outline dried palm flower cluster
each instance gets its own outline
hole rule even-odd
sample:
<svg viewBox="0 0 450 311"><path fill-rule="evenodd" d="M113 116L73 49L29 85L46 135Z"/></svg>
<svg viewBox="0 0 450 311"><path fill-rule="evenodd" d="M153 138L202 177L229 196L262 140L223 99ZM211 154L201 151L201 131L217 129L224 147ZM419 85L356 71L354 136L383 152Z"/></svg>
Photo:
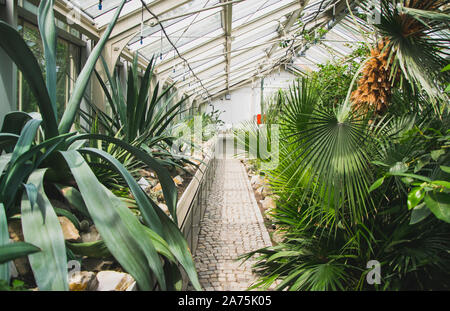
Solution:
<svg viewBox="0 0 450 311"><path fill-rule="evenodd" d="M390 64L388 63L389 55L389 50L387 47L388 41L382 39L375 48L371 50L371 58L365 66L362 73L362 76L358 83L358 87L352 94L351 99L355 110L366 113L370 110L374 110L377 112L381 112L386 106L390 98L392 85L390 79Z"/></svg>
<svg viewBox="0 0 450 311"><path fill-rule="evenodd" d="M386 33L386 29L382 29L382 37L371 51L371 57L364 67L362 72L362 76L358 82L358 88L352 93L351 100L353 105L353 109L361 113L366 113L371 110L378 114L386 109L392 94L392 88L396 86L400 80L401 76L401 71L398 64L394 64L395 54L398 53L398 34L401 38L419 40L427 36L426 26L418 20L406 14L401 13L394 9L395 13L390 15L391 21L395 19L395 24L399 26L400 33L392 34ZM404 7L431 11L436 10L443 5L446 1L442 0L432 0L428 1L416 0L401 1ZM384 5L388 7L387 1Z"/></svg>

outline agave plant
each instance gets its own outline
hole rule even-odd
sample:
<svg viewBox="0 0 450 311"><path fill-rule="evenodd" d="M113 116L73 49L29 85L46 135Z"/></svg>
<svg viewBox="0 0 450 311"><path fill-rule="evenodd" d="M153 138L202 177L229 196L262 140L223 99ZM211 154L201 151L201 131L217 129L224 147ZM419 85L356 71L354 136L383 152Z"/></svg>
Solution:
<svg viewBox="0 0 450 311"><path fill-rule="evenodd" d="M195 288L200 289L194 265L185 240L176 223L177 191L168 171L149 154L119 139L101 134L79 134L70 130L80 106L81 100L94 67L126 1L122 0L111 22L89 57L78 78L64 114L58 124L56 106L56 73L55 54L56 30L53 9L54 1L41 1L39 6L38 23L44 45L46 64L46 77L45 81L35 58L23 39L13 27L0 21L1 47L21 70L38 102L40 117L22 112L13 112L6 115L0 135L1 147L5 153L0 158L0 279L9 280L9 269L7 261L27 254L36 283L41 290L68 290L67 254L71 254L66 245L57 215L63 213L76 223L76 215L93 221L102 238L97 244L103 244L107 250L136 281L141 290L152 290L157 285L161 290L178 288L180 276L179 264L184 268ZM119 161L103 150L84 146L86 140L98 140L116 144L131 153L155 171L162 185L165 199L172 215L173 221L149 198ZM125 180L135 199L142 218L137 218L130 210L125 203L98 181L90 166L88 159L93 157L101 158ZM14 215L20 215L25 243L9 243L8 220ZM63 212L54 207L51 200L59 196L78 209L79 213ZM89 250L92 245L78 245L74 242L70 248L75 252L81 249L80 254ZM42 128L42 135L37 135Z"/></svg>
<svg viewBox="0 0 450 311"><path fill-rule="evenodd" d="M108 81L103 80L96 70L95 75L105 93L112 115L105 113L87 99L93 113L88 113L80 110L80 114L90 127L89 132L102 132L110 136L116 137L155 156L161 164L173 167L178 167L183 170L186 163L197 167L188 157L179 154L175 154L170 151L176 139L172 134L176 117L182 112L182 108L188 97L184 97L174 103L175 94L173 83L161 92L159 80L152 89L151 82L154 68L155 58L151 59L140 82L138 75L138 54L136 53L128 72L127 86L126 91L122 90L122 84L117 73L111 74L103 58L101 58L106 76ZM127 168L135 167L138 163L124 150L115 148L114 155L123 163L128 162Z"/></svg>

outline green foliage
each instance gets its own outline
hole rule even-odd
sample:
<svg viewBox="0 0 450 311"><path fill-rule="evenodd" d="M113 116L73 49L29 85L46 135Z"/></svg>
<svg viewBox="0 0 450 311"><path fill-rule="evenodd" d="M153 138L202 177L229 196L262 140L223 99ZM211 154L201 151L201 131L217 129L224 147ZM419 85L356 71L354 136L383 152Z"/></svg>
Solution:
<svg viewBox="0 0 450 311"><path fill-rule="evenodd" d="M161 92L159 82L151 89L151 85L155 61L153 57L146 69L141 82L138 76L139 71L138 64L138 55L136 52L133 62L128 71L127 88L125 93L122 89L122 84L116 72L112 76L103 60L103 66L108 80L106 82L101 79L100 74L96 72L96 76L100 83L106 95L107 101L112 112L111 117L98 109L93 105L90 106L95 109L96 115L92 116L85 114L85 118L91 123L96 116L98 118L99 126L110 136L115 136L119 131L123 136L124 140L137 146L145 144L149 147L157 146L157 142L165 142L169 145L171 144L170 125L174 119L180 112L182 105L188 98L184 97L177 102L173 102L177 92L173 92L173 85L169 86ZM110 90L106 87L108 82Z"/></svg>
<svg viewBox="0 0 450 311"><path fill-rule="evenodd" d="M415 118L410 119L414 122L407 125L401 123L402 131L391 137L382 144L384 151L379 161L374 162L380 169L378 174L384 174L371 186L371 191L390 191L386 188L391 178L400 183L399 187L408 192L406 204L407 208L412 211L411 218L411 223L417 223L432 213L438 218L446 222L450 222L450 208L448 200L450 188L448 165L450 160L447 151L450 146L448 124L448 120L434 120L429 116L427 122L420 122L416 123ZM401 160L395 163L395 167L402 167L402 169L393 169L392 163L396 160ZM377 189L382 186L381 190ZM387 181L387 185L383 185Z"/></svg>
<svg viewBox="0 0 450 311"><path fill-rule="evenodd" d="M297 80L285 95L280 123L280 164L276 169L263 172L269 177L271 188L277 197L276 208L270 211L278 231L284 239L275 246L257 250L246 255L244 260L256 255L255 270L261 277L252 287L266 289L275 284L277 290L445 290L450 288L448 266L450 262L448 251L450 244L448 219L449 205L448 111L441 117L434 112L434 103L426 95L414 93L411 87L395 90L393 101L385 116L371 119L342 108L352 77L347 79L347 88L336 85L328 88L322 81L333 83L333 75L342 70L340 64L327 64L317 73L312 73L313 79ZM367 263L374 259L381 263L381 284L369 285L366 280L368 272Z"/></svg>
<svg viewBox="0 0 450 311"><path fill-rule="evenodd" d="M10 26L0 21L1 42L0 46L18 66L33 91L42 115L14 112L6 115L0 135L1 147L4 152L0 157L0 249L2 261L0 277L9 283L8 270L2 260L10 260L18 257L28 255L36 283L40 290L68 290L67 259L75 257L78 250L85 251L84 245L67 248L57 216L60 212L51 200L66 201L71 204L74 210L63 212L77 225L79 219L94 222L108 251L137 282L141 290L153 290L157 284L161 290L179 288L179 264L186 272L195 288L200 289L195 267L185 239L176 224L177 189L168 171L157 159L126 141L99 134L81 134L69 131L79 110L82 97L95 65L126 1L122 0L111 22L89 57L76 83L67 107L59 124L57 124L57 109L55 103L55 32L53 12L53 1L41 1L38 19L45 52L46 66L46 82L32 53L18 33ZM162 186L165 199L174 219L170 219L145 193L122 164L107 152L93 148L83 148L87 140L91 145L95 141L102 141L125 151L156 172ZM142 221L126 206L124 202L99 182L92 169L100 164L107 170L118 174L135 197L140 214L144 216ZM25 243L9 243L8 220L16 214L20 214ZM159 136L167 123L163 123L155 133ZM94 158L102 158L102 163L95 162ZM133 110L128 113L138 115ZM130 98L134 103L137 98ZM137 105L129 105L134 109Z"/></svg>
<svg viewBox="0 0 450 311"><path fill-rule="evenodd" d="M369 53L368 48L363 44L348 44L346 45L354 51L344 59L336 59L328 61L326 64L318 64L318 71L312 72L311 75L316 80L318 84L323 86L321 93L321 97L323 104L334 108L344 101L347 95L348 90L353 78L357 71L362 59L366 57Z"/></svg>
<svg viewBox="0 0 450 311"><path fill-rule="evenodd" d="M99 73L95 72L97 78L106 96L109 107L112 112L111 116L96 107L94 103L87 100L93 113L81 111L81 116L87 123L92 134L103 134L123 140L135 147L150 153L166 166L183 168L183 164L187 163L195 165L188 158L172 154L170 149L175 139L172 134L176 117L182 112L183 105L187 101L187 96L175 102L176 93L172 85L161 91L159 81L152 89L151 84L155 62L153 58L148 65L141 80L139 78L138 54L136 53L132 64L129 69L126 91L121 88L123 84L116 72L111 75L104 60L102 59L107 81L103 81ZM94 147L102 149L113 155L130 171L142 166L141 162L124 149L114 144L99 143ZM102 182L115 189L120 189L124 185L119 176L104 168L105 162L101 159L96 159L97 165L95 172Z"/></svg>
<svg viewBox="0 0 450 311"><path fill-rule="evenodd" d="M25 287L25 283L22 281L15 279L14 281L13 279L11 286L4 280L0 280L0 291L27 291L29 290Z"/></svg>
<svg viewBox="0 0 450 311"><path fill-rule="evenodd" d="M425 92L434 102L437 111L443 112L447 107L448 97L441 91L441 86L447 84L450 76L446 73L441 75L440 71L447 63L446 57L448 56L446 50L450 42L450 38L448 34L448 23L449 9L445 7L442 13L438 8L443 5L441 0L432 0L422 3L409 4L412 8L402 7L402 1L398 0L393 1L383 0L381 4L382 11L380 24L376 25L380 35L388 40L387 46L389 53L389 58L392 62L391 71L391 77L395 77L398 70L402 72L400 85L408 84L419 92ZM402 16L401 12L408 13ZM422 8L417 11L417 7Z"/></svg>

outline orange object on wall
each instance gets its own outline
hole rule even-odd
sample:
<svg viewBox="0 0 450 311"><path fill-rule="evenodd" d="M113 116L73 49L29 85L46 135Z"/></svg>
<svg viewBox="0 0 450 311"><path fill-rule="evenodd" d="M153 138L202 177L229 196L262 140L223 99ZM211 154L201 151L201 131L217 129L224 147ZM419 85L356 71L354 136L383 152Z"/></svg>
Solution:
<svg viewBox="0 0 450 311"><path fill-rule="evenodd" d="M257 114L257 124L262 124L261 119L261 114Z"/></svg>

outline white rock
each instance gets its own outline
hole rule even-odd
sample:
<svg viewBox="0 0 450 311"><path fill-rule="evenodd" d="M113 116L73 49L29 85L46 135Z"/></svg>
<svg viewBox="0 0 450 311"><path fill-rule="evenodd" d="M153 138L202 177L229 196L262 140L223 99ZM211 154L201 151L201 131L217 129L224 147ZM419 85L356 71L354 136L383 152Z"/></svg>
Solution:
<svg viewBox="0 0 450 311"><path fill-rule="evenodd" d="M265 179L258 175L256 175L252 177L251 182L253 188L256 189L257 189L264 186L265 184Z"/></svg>
<svg viewBox="0 0 450 311"><path fill-rule="evenodd" d="M276 208L276 204L274 199L268 196L262 201L262 205L265 210L269 210L269 211L275 208Z"/></svg>
<svg viewBox="0 0 450 311"><path fill-rule="evenodd" d="M96 228L93 224L92 226L90 226L89 232L83 233L81 235L82 242L94 242L102 239Z"/></svg>
<svg viewBox="0 0 450 311"><path fill-rule="evenodd" d="M93 291L97 289L98 283L95 273L86 271L82 271L80 272L76 272L69 275L69 289L72 291Z"/></svg>
<svg viewBox="0 0 450 311"><path fill-rule="evenodd" d="M262 191L262 195L265 197L272 194L272 192L270 186L266 184L265 186L264 184Z"/></svg>
<svg viewBox="0 0 450 311"><path fill-rule="evenodd" d="M124 291L131 287L135 281L129 274L113 271L100 271L97 275L98 284L97 291Z"/></svg>
<svg viewBox="0 0 450 311"><path fill-rule="evenodd" d="M169 210L166 204L162 203L158 203L158 205L167 215L171 215L170 214Z"/></svg>
<svg viewBox="0 0 450 311"><path fill-rule="evenodd" d="M252 176L250 181L252 185L253 185L259 182L260 178L258 175L254 175Z"/></svg>
<svg viewBox="0 0 450 311"><path fill-rule="evenodd" d="M183 182L184 181L182 177L178 175L179 176L174 177L173 179L176 185L181 185Z"/></svg>
<svg viewBox="0 0 450 311"><path fill-rule="evenodd" d="M143 177L140 178L142 179L139 179L138 183L141 187L144 190L150 186L149 182Z"/></svg>
<svg viewBox="0 0 450 311"><path fill-rule="evenodd" d="M128 291L137 291L137 284L138 283L134 282L125 290Z"/></svg>

